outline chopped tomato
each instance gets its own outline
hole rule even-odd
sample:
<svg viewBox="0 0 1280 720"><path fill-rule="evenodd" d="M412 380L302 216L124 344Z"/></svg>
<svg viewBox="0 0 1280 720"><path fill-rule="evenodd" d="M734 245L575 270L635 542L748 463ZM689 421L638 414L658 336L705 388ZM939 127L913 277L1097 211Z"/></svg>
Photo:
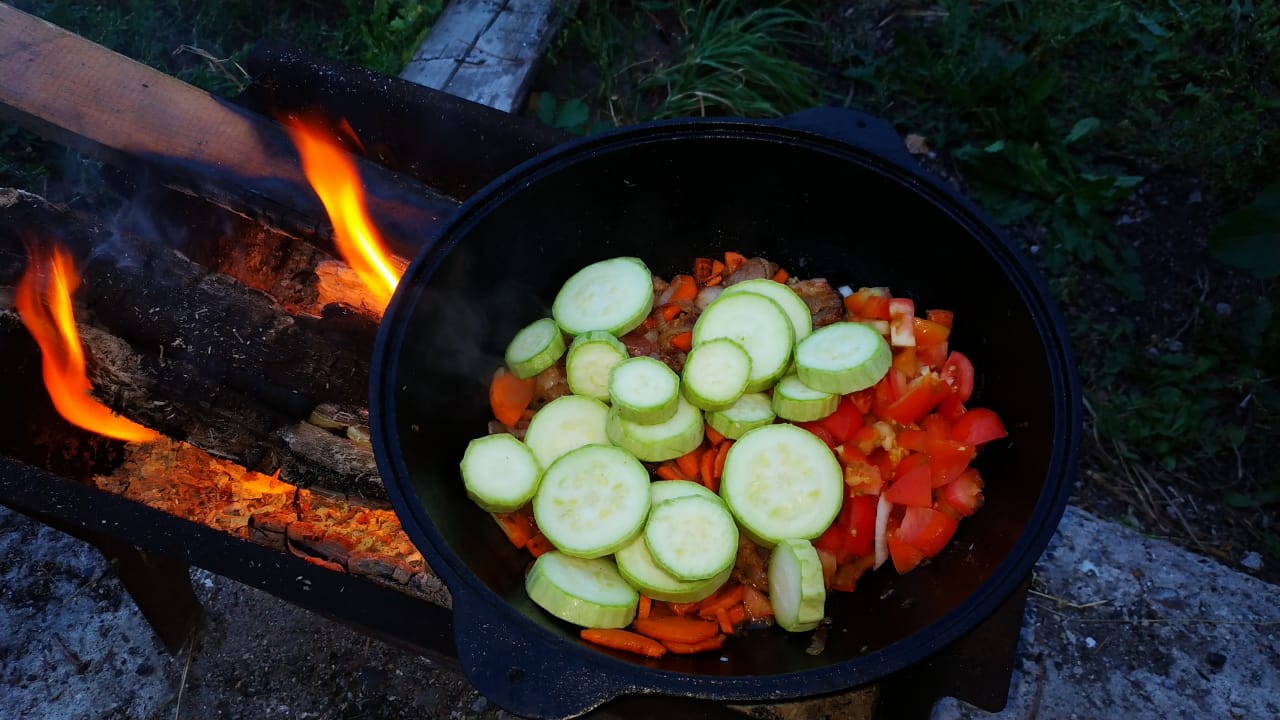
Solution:
<svg viewBox="0 0 1280 720"><path fill-rule="evenodd" d="M837 559L835 554L823 548L817 548L817 553L821 563L824 582L825 587L830 588L832 579L835 573L837 566Z"/></svg>
<svg viewBox="0 0 1280 720"><path fill-rule="evenodd" d="M950 332L949 327L927 319L916 317L913 321L913 331L917 347L936 345L947 342Z"/></svg>
<svg viewBox="0 0 1280 720"><path fill-rule="evenodd" d="M849 554L857 556L871 554L874 549L875 521L878 498L873 495L857 495L846 498L841 511L840 524L844 526L845 532L843 549Z"/></svg>
<svg viewBox="0 0 1280 720"><path fill-rule="evenodd" d="M822 440L830 448L834 450L837 443L831 432L823 425L821 420L808 422L794 423L798 426L810 432Z"/></svg>
<svg viewBox="0 0 1280 720"><path fill-rule="evenodd" d="M873 464L868 460L860 460L852 459L844 465L844 481L851 494L862 494L875 495L880 493L883 488L884 476L879 467Z"/></svg>
<svg viewBox="0 0 1280 720"><path fill-rule="evenodd" d="M844 305L851 315L861 319L876 320L890 320L889 308L890 294L889 289L881 287L870 288L864 287L844 299Z"/></svg>
<svg viewBox="0 0 1280 720"><path fill-rule="evenodd" d="M883 494L886 499L896 505L904 505L928 507L932 504L930 463L928 455L913 453L902 460L895 471L894 480Z"/></svg>
<svg viewBox="0 0 1280 720"><path fill-rule="evenodd" d="M841 399L836 411L819 421L826 429L838 444L848 441L855 431L863 425L862 413L858 409L850 396L845 396Z"/></svg>
<svg viewBox="0 0 1280 720"><path fill-rule="evenodd" d="M855 448L865 454L870 454L879 444L879 436L874 426L868 424L856 430L846 444Z"/></svg>
<svg viewBox="0 0 1280 720"><path fill-rule="evenodd" d="M845 396L845 399L849 400L860 414L865 415L871 411L874 390L871 387L855 392Z"/></svg>
<svg viewBox="0 0 1280 720"><path fill-rule="evenodd" d="M917 346L915 349L915 355L918 362L935 370L940 371L944 365L948 356L948 343L944 341L935 344L924 346Z"/></svg>
<svg viewBox="0 0 1280 720"><path fill-rule="evenodd" d="M948 484L959 477L968 467L976 455L976 450L975 446L952 440L945 439L930 442L927 451L930 459L931 479L931 486L935 488Z"/></svg>
<svg viewBox="0 0 1280 720"><path fill-rule="evenodd" d="M832 580L832 589L837 591L852 592L859 578L874 567L874 555L869 554L839 565Z"/></svg>
<svg viewBox="0 0 1280 720"><path fill-rule="evenodd" d="M847 534L839 515L826 530L812 543L818 551L820 556L824 553L830 553L838 563L846 558L845 545L845 538Z"/></svg>
<svg viewBox="0 0 1280 720"><path fill-rule="evenodd" d="M954 394L941 401L936 411L938 415L949 421L954 421L964 414L966 410L964 403L961 399Z"/></svg>
<svg viewBox="0 0 1280 720"><path fill-rule="evenodd" d="M939 509L945 511L949 509L959 517L964 517L974 514L984 503L983 489L984 482L976 469L970 468L964 472L955 480L941 488L937 492L939 499Z"/></svg>
<svg viewBox="0 0 1280 720"><path fill-rule="evenodd" d="M954 394L962 403L968 401L973 393L975 372L971 361L964 355L957 351L951 351L940 373L943 379L953 390Z"/></svg>
<svg viewBox="0 0 1280 720"><path fill-rule="evenodd" d="M950 330L953 326L954 312L947 310L931 309L926 311L926 315L928 320L943 326Z"/></svg>
<svg viewBox="0 0 1280 720"><path fill-rule="evenodd" d="M887 538L888 549L895 569L899 574L905 574L916 568L925 558L924 553L912 545L899 538L896 533L890 533Z"/></svg>
<svg viewBox="0 0 1280 720"><path fill-rule="evenodd" d="M928 435L923 429L907 428L897 432L897 439L898 445L908 450L915 452L927 452L928 444Z"/></svg>
<svg viewBox="0 0 1280 720"><path fill-rule="evenodd" d="M896 464L894 458L886 451L882 448L877 448L867 454L868 461L879 469L883 479L887 480L893 478Z"/></svg>
<svg viewBox="0 0 1280 720"><path fill-rule="evenodd" d="M907 347L900 350L893 355L891 367L901 373L905 378L913 378L919 373L919 364L916 357L916 352L914 347Z"/></svg>
<svg viewBox="0 0 1280 720"><path fill-rule="evenodd" d="M915 319L914 302L908 298L899 298L895 297L889 301L890 343L893 347L913 347L917 344L914 332L914 323Z"/></svg>
<svg viewBox="0 0 1280 720"><path fill-rule="evenodd" d="M950 387L938 376L930 373L917 378L910 383L903 394L883 411L883 416L904 425L913 423L924 417L951 393Z"/></svg>
<svg viewBox="0 0 1280 720"><path fill-rule="evenodd" d="M931 557L939 553L946 545L954 534L958 525L957 520L929 507L906 507L900 526L893 532L898 538L919 550L927 557Z"/></svg>
<svg viewBox="0 0 1280 720"><path fill-rule="evenodd" d="M984 408L972 408L953 422L951 434L953 440L972 445L978 445L1007 436L1007 432L999 418L994 411Z"/></svg>

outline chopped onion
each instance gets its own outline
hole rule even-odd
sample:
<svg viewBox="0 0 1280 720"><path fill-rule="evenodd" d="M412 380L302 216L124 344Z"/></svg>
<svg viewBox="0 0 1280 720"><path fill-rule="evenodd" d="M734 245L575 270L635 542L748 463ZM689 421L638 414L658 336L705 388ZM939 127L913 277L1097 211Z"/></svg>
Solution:
<svg viewBox="0 0 1280 720"><path fill-rule="evenodd" d="M875 566L877 570L889 557L887 542L887 526L892 505L882 494L878 500L876 513L874 547L875 555Z"/></svg>
<svg viewBox="0 0 1280 720"><path fill-rule="evenodd" d="M700 311L705 310L723 291L723 287L719 286L709 286L701 289L697 295L694 302L695 307Z"/></svg>
<svg viewBox="0 0 1280 720"><path fill-rule="evenodd" d="M850 286L846 285L842 285L837 288L837 292L839 293L842 298L851 296L854 292Z"/></svg>

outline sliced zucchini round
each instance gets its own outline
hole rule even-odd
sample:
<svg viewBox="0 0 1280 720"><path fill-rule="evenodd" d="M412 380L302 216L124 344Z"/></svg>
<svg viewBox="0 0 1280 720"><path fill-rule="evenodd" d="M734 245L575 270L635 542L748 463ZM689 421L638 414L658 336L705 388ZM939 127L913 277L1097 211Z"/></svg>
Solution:
<svg viewBox="0 0 1280 720"><path fill-rule="evenodd" d="M666 422L655 424L643 424L630 421L621 417L616 406L607 412L606 435L609 441L633 454L638 459L647 462L660 462L676 458L691 451L701 443L704 436L703 413L681 396L677 400L677 412Z"/></svg>
<svg viewBox="0 0 1280 720"><path fill-rule="evenodd" d="M523 379L535 376L555 364L565 352L566 348L563 336L555 321L550 318L542 318L521 329L513 338L505 351L505 363L517 377Z"/></svg>
<svg viewBox="0 0 1280 720"><path fill-rule="evenodd" d="M612 334L602 331L593 331L576 336L569 346L566 359L566 379L571 392L578 395L583 395L604 401L609 401L609 374L616 365L627 359L628 355L625 345Z"/></svg>
<svg viewBox="0 0 1280 720"><path fill-rule="evenodd" d="M731 406L725 410L707 413L706 418L709 425L727 438L736 440L751 429L771 424L776 416L769 396L762 393L745 394Z"/></svg>
<svg viewBox="0 0 1280 720"><path fill-rule="evenodd" d="M545 470L559 457L576 448L591 444L609 444L605 427L609 410L605 404L592 398L574 395L565 395L550 402L537 411L531 419L525 435L525 443L532 451L540 466Z"/></svg>
<svg viewBox="0 0 1280 720"><path fill-rule="evenodd" d="M719 338L728 338L739 344L750 355L751 371L745 393L759 392L773 385L784 373L792 357L794 334L790 320L776 302L762 295L747 291L720 296L709 305L695 322L692 340L694 347Z"/></svg>
<svg viewBox="0 0 1280 720"><path fill-rule="evenodd" d="M641 463L622 449L608 445L587 445L567 453L548 467L533 499L534 518L539 529L558 550L577 557L591 558L606 556L627 545L640 534L650 507L649 474Z"/></svg>
<svg viewBox="0 0 1280 720"><path fill-rule="evenodd" d="M837 409L841 396L811 388L803 383L796 374L790 374L783 377L774 388L772 398L772 407L777 417L794 422L807 422L817 420L829 415Z"/></svg>
<svg viewBox="0 0 1280 720"><path fill-rule="evenodd" d="M825 615L826 592L820 559L815 548L808 540L784 539L778 542L771 555L767 573L770 599L776 623L786 631L800 632L815 629Z"/></svg>
<svg viewBox="0 0 1280 720"><path fill-rule="evenodd" d="M626 359L614 367L610 375L609 384L610 399L619 416L625 420L645 424L657 424L671 419L677 411L680 387L680 379L671 368L661 361L645 356Z"/></svg>
<svg viewBox="0 0 1280 720"><path fill-rule="evenodd" d="M523 443L507 432L474 439L469 443L460 463L460 469L468 496L482 508L490 512L511 512L525 505L533 496L541 479L542 471L532 451Z"/></svg>
<svg viewBox="0 0 1280 720"><path fill-rule="evenodd" d="M581 269L567 280L558 292L553 302L552 313L556 323L568 334L575 335L598 330L620 336L635 328L648 316L654 301L653 276L642 260L632 257L618 257L593 263Z"/></svg>
<svg viewBox="0 0 1280 720"><path fill-rule="evenodd" d="M737 283L726 287L723 294L727 295L740 292L752 292L773 299L786 314L793 328L795 341L798 342L808 336L812 330L812 314L808 306L800 296L787 285L768 278L760 278Z"/></svg>
<svg viewBox="0 0 1280 720"><path fill-rule="evenodd" d="M619 573L614 562L605 558L587 559L573 557L557 551L550 551L538 557L525 578L526 591L534 602L556 617L579 626L597 628L622 628L628 626L636 616L639 600L638 594Z"/></svg>
<svg viewBox="0 0 1280 720"><path fill-rule="evenodd" d="M691 403L705 411L717 411L727 409L743 395L750 379L752 365L750 357L739 344L728 338L718 338L694 347L687 355L682 375L682 386L685 396Z"/></svg>
<svg viewBox="0 0 1280 720"><path fill-rule="evenodd" d="M711 595L728 580L732 573L732 567L709 579L690 581L680 580L658 566L653 560L643 535L615 554L618 571L625 580L643 594L655 600L679 603L697 602Z"/></svg>
<svg viewBox="0 0 1280 720"><path fill-rule="evenodd" d="M846 394L870 387L879 381L888 370L892 361L892 349L882 335L870 326L859 322L838 322L815 331L796 348L796 372L801 381L809 387L839 395Z"/></svg>
<svg viewBox="0 0 1280 720"><path fill-rule="evenodd" d="M694 494L667 500L653 507L646 522L643 536L654 563L675 578L687 581L705 580L716 576L732 568L737 555L739 536L737 525L723 502Z"/></svg>
<svg viewBox="0 0 1280 720"><path fill-rule="evenodd" d="M720 495L749 536L762 545L771 546L783 539L813 539L822 534L840 512L844 493L843 474L839 462L828 446L814 434L791 424L775 424L750 430L734 443L727 454L720 490Z"/></svg>
<svg viewBox="0 0 1280 720"><path fill-rule="evenodd" d="M716 500L718 502L722 502L719 496L700 483L687 480L660 480L651 483L650 489L651 501L651 508L667 500L690 495L698 495Z"/></svg>

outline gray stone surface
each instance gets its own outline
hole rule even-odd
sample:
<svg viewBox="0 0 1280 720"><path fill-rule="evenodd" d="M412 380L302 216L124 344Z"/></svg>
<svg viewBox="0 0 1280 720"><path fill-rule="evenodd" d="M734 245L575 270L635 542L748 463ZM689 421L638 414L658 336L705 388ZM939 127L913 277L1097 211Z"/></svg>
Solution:
<svg viewBox="0 0 1280 720"><path fill-rule="evenodd" d="M194 585L209 614L193 653L167 656L95 549L0 507L0 717L36 720L219 718L510 718L478 696L448 659L418 657L370 639L255 590L202 571L193 571ZM1069 507L1058 533L1038 566L1022 633L1019 663L1008 708L998 718L1280 718L1280 588ZM951 699L935 707L934 720L993 717Z"/></svg>

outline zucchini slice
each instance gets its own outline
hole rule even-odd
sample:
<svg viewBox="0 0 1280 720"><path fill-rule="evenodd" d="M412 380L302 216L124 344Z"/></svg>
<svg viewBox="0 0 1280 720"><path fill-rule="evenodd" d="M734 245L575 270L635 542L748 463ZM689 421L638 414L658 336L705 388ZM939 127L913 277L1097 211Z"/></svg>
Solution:
<svg viewBox="0 0 1280 720"><path fill-rule="evenodd" d="M769 597L773 607L777 624L785 630L793 632L807 631L816 628L825 615L826 592L823 577L821 561L814 546L808 540L792 539L783 539L776 545L771 555L768 570Z"/></svg>
<svg viewBox="0 0 1280 720"><path fill-rule="evenodd" d="M460 469L468 496L482 508L490 512L511 512L525 505L534 495L543 473L532 451L508 432L475 438L469 443L460 463Z"/></svg>
<svg viewBox="0 0 1280 720"><path fill-rule="evenodd" d="M611 370L629 357L625 345L612 334L602 331L593 331L576 336L568 349L566 361L566 379L571 392L578 395L583 395L607 402L609 398L609 381Z"/></svg>
<svg viewBox="0 0 1280 720"><path fill-rule="evenodd" d="M626 359L614 367L610 375L609 384L610 399L619 416L626 420L643 424L657 424L671 419L677 411L681 379L664 362L645 356Z"/></svg>
<svg viewBox="0 0 1280 720"><path fill-rule="evenodd" d="M525 443L532 451L540 466L545 470L559 457L576 448L591 444L608 444L609 440L605 428L609 410L605 404L592 398L574 395L565 395L550 402L537 411L529 423L525 436Z"/></svg>
<svg viewBox="0 0 1280 720"><path fill-rule="evenodd" d="M739 344L750 355L751 369L748 384L744 391L748 393L759 392L773 385L786 371L792 358L794 334L790 320L776 302L765 296L749 292L741 292L720 296L708 306L695 322L692 340L694 347L719 338L728 338Z"/></svg>
<svg viewBox="0 0 1280 720"><path fill-rule="evenodd" d="M635 328L648 316L654 302L653 277L644 262L635 257L619 257L593 263L581 269L567 280L558 292L553 302L552 313L556 323L567 333L574 336L592 331L605 331L619 337Z"/></svg>
<svg viewBox="0 0 1280 720"><path fill-rule="evenodd" d="M646 545L655 564L675 578L686 581L704 580L715 577L733 566L737 555L739 536L737 525L723 502L695 494L667 500L652 508L643 533Z"/></svg>
<svg viewBox="0 0 1280 720"><path fill-rule="evenodd" d="M638 593L620 575L614 562L605 558L587 559L573 557L557 551L550 551L538 557L525 578L526 591L534 602L556 617L579 626L599 628L623 628L630 624L636 616L639 600Z"/></svg>
<svg viewBox="0 0 1280 720"><path fill-rule="evenodd" d="M533 500L534 519L539 529L558 550L577 557L592 558L608 555L630 543L642 531L650 506L649 474L641 463L622 449L607 445L588 445L569 452L548 467Z"/></svg>
<svg viewBox="0 0 1280 720"><path fill-rule="evenodd" d="M775 415L769 396L762 393L752 393L744 395L730 407L724 410L707 413L706 419L708 424L727 438L737 440L749 430L774 423Z"/></svg>
<svg viewBox="0 0 1280 720"><path fill-rule="evenodd" d="M812 314L808 306L800 296L787 285L768 278L759 278L734 284L726 287L723 294L728 295L740 292L750 292L765 296L775 301L786 314L792 325L795 341L800 342L812 332Z"/></svg>
<svg viewBox="0 0 1280 720"><path fill-rule="evenodd" d="M888 370L892 361L892 351L889 344L880 333L870 326L859 322L838 322L815 331L796 347L796 372L800 380L809 387L839 395L846 394L870 387L880 380Z"/></svg>
<svg viewBox="0 0 1280 720"><path fill-rule="evenodd" d="M679 395L676 413L667 421L656 424L645 424L633 422L622 418L616 406L607 412L606 433L608 441L628 451L641 461L650 462L660 462L676 458L691 451L701 443L704 436L704 422L702 412Z"/></svg>
<svg viewBox="0 0 1280 720"><path fill-rule="evenodd" d="M772 407L777 417L794 422L808 422L820 419L829 415L837 409L841 396L811 388L802 382L796 374L790 374L783 377L773 389Z"/></svg>
<svg viewBox="0 0 1280 720"><path fill-rule="evenodd" d="M691 349L687 356L682 376L682 385L685 396L694 405L706 411L718 411L727 409L745 393L751 374L751 358L742 347L729 338L719 338L706 342Z"/></svg>
<svg viewBox="0 0 1280 720"><path fill-rule="evenodd" d="M533 377L555 364L565 352L566 348L563 336L555 321L550 318L542 318L521 329L513 338L506 350L504 360L514 375L522 379Z"/></svg>

